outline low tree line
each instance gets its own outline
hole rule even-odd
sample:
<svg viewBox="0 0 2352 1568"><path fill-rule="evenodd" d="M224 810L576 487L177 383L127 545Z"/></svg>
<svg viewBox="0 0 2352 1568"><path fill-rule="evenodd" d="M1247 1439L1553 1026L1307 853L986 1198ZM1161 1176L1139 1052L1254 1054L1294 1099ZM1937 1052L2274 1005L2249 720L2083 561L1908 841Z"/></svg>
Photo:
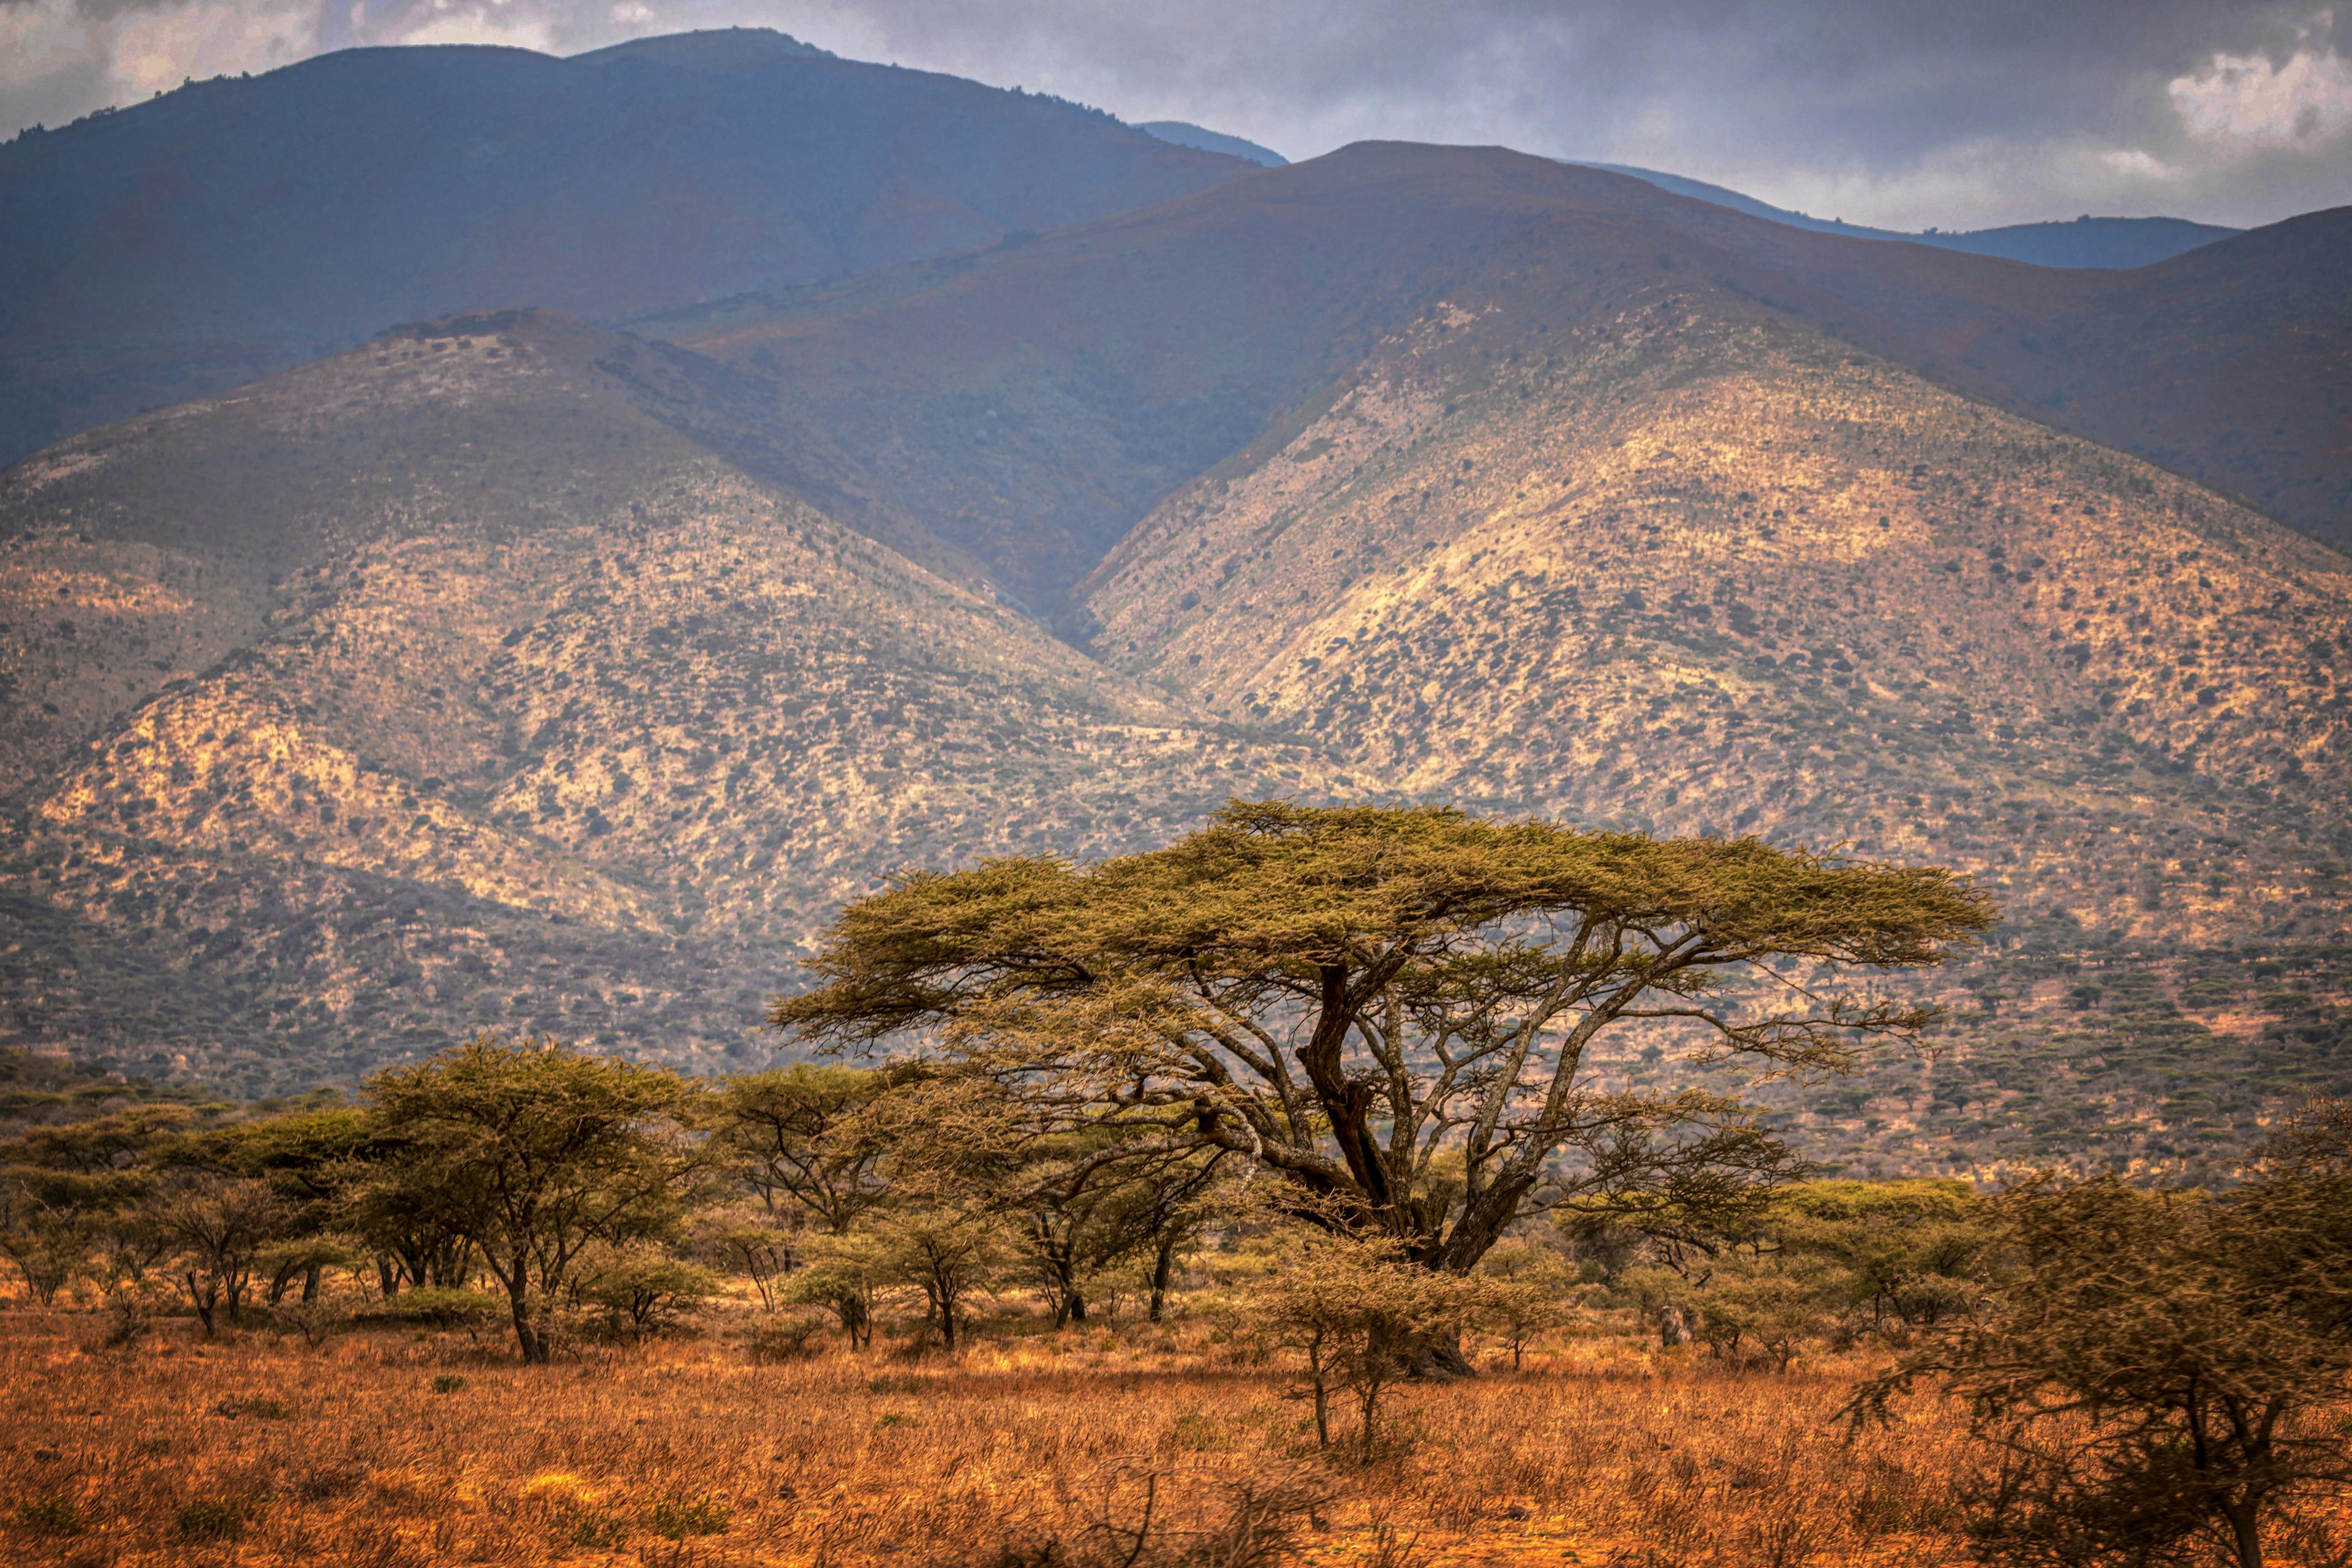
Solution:
<svg viewBox="0 0 2352 1568"><path fill-rule="evenodd" d="M909 1073L807 1064L707 1083L541 1042L509 1044L488 1036L439 1058L372 1079L360 1103L212 1121L184 1106L142 1107L26 1132L0 1148L0 1245L37 1303L79 1290L131 1315L174 1296L207 1331L259 1319L300 1326L331 1273L364 1281L379 1304L409 1316L470 1314L487 1287L526 1361L545 1362L564 1327L641 1332L667 1325L736 1281L761 1307L822 1306L855 1346L871 1342L877 1295L901 1289L920 1296L935 1335L952 1347L982 1289L1032 1291L1057 1323L1085 1321L1100 1290L1119 1289L1159 1318L1181 1253L1208 1221L1223 1161L1211 1154L1087 1169L1086 1148L1009 1140L970 1102Z"/></svg>

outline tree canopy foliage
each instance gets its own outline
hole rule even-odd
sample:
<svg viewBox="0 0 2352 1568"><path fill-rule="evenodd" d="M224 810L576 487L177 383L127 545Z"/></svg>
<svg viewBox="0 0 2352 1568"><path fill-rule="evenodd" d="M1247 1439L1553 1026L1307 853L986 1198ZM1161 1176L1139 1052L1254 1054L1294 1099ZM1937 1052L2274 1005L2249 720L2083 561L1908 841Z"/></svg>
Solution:
<svg viewBox="0 0 2352 1568"><path fill-rule="evenodd" d="M399 1138L399 1151L372 1178L386 1197L411 1204L423 1218L472 1244L507 1294L519 1346L526 1361L545 1361L549 1352L548 1318L589 1249L665 1237L683 1219L684 1200L701 1173L701 1156L682 1137L678 1119L692 1090L683 1079L664 1069L635 1067L560 1047L513 1048L488 1035L459 1049L415 1067L387 1070L369 1085L374 1113Z"/></svg>
<svg viewBox="0 0 2352 1568"><path fill-rule="evenodd" d="M1977 1433L2001 1455L1982 1489L1974 1526L1987 1555L2028 1565L2194 1563L2217 1547L2241 1568L2262 1568L2265 1521L2292 1496L2352 1488L2345 1436L2352 1349L2352 1118L2339 1100L2311 1106L2278 1139L2272 1167L2227 1193L2137 1191L2112 1176L2075 1184L2041 1176L1988 1200L1984 1209L2016 1263L1979 1310L1961 1318L1865 1390L1853 1407L1858 1415L1884 1415L1890 1398L1922 1379L1935 1379L1968 1404Z"/></svg>
<svg viewBox="0 0 2352 1568"><path fill-rule="evenodd" d="M1938 963L1994 923L1991 902L1963 878L1937 868L1853 862L1747 839L1675 839L1475 818L1444 808L1321 807L1234 802L1209 826L1164 848L1080 867L1051 857L999 859L960 873L921 872L847 909L828 931L814 964L820 985L772 1004L769 1019L806 1042L842 1051L898 1043L943 1068L1010 1085L1041 1129L1115 1131L1089 1158L1105 1163L1205 1149L1239 1154L1284 1178L1301 1213L1336 1228L1391 1237L1415 1263L1465 1270L1528 1208L1597 1193L1705 1181L1770 1154L1731 1102L1693 1091L1655 1095L1601 1090L1588 1071L1596 1043L1614 1028L1679 1027L1772 1072L1840 1071L1869 1039L1916 1036L1935 1010L1873 990L1870 973Z"/></svg>

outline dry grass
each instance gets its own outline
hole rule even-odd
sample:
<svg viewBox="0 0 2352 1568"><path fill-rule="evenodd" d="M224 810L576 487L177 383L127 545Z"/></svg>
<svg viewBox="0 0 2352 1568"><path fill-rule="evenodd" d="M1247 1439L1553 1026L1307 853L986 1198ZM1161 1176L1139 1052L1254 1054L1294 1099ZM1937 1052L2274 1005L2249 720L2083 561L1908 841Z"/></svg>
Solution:
<svg viewBox="0 0 2352 1568"><path fill-rule="evenodd" d="M827 1353L786 1364L756 1364L729 1332L529 1370L463 1338L354 1332L315 1350L257 1334L200 1344L176 1324L130 1352L99 1349L91 1320L17 1310L0 1316L0 1558L24 1563L422 1564L425 1563L998 1564L1193 1563L1576 1564L1947 1563L1958 1555L1948 1528L1959 1431L1938 1416L1849 1446L1831 1418L1857 1369L1835 1361L1780 1378L1653 1355L1638 1342L1603 1333L1554 1344L1523 1373L1408 1391L1386 1456L1367 1468L1318 1458L1278 1369L1211 1342L1204 1326L1007 1335L951 1360Z"/></svg>

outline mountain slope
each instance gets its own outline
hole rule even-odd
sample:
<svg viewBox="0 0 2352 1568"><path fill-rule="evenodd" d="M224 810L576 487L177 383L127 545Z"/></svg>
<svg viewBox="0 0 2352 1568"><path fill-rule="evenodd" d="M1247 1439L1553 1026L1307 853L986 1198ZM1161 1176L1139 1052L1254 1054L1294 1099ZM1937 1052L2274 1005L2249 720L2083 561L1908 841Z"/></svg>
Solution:
<svg viewBox="0 0 2352 1568"><path fill-rule="evenodd" d="M1366 363L1318 415L1168 500L1097 569L1087 601L1111 661L1228 715L1313 742L1411 793L1580 818L1857 842L1867 852L1953 859L1986 872L2019 906L2089 926L2211 942L2243 924L2243 886L2146 905L2140 879L2153 845L2196 822L2176 859L2201 869L2237 822L2262 821L2275 865L2230 872L2306 892L2352 787L2352 561L2147 466L1982 407L1760 311L1663 295L1559 342L1498 301L1465 292ZM2037 826L2023 843L1974 844L1961 800L1993 808L2012 795L2032 801Z"/></svg>
<svg viewBox="0 0 2352 1568"><path fill-rule="evenodd" d="M1238 792L1323 787L1327 770L1308 749L1256 743L1100 668L1029 624L745 474L646 411L669 370L656 353L561 318L509 311L411 331L215 401L83 436L0 479L0 520L19 617L3 634L17 714L0 854L7 1023L20 1037L79 1039L163 1069L159 1049L230 1086L350 1070L482 1026L542 1027L673 1060L713 1060L748 1049L761 996L791 981L789 956L829 910L900 866L1047 847L1103 850L1156 841ZM37 658L68 621L106 629L104 675Z"/></svg>
<svg viewBox="0 0 2352 1568"><path fill-rule="evenodd" d="M2169 1161L2242 1143L2283 1095L2346 1084L2334 1048L2274 1038L2254 1003L2262 966L2303 962L2344 988L2351 585L2343 556L2174 475L2021 416L2011 380L2064 366L2063 345L2038 340L2006 362L1966 324L2032 321L2063 303L2083 335L2144 333L2088 367L2127 412L2118 363L2242 299L2311 297L2316 267L2256 282L2228 253L2280 238L2269 230L2147 271L2197 315L2166 329L2138 287L1953 253L1811 235L1678 199L1633 181L1496 153L1368 146L990 254L671 316L650 326L772 384L781 415L826 433L908 527L938 531L1031 604L1118 532L1059 612L1062 626L1122 670L1407 795L1680 830L1756 831L1971 867L2012 910L1998 952L1954 979L1955 1054L1807 1127L1832 1146L1981 1167L2079 1148L2084 1124L2114 1124L2116 1157ZM2203 363L2259 366L2288 335L2257 302ZM2085 984L2131 1010L2084 1020L2071 997ZM1977 1108L1959 1144L1939 1131L1954 1102ZM2148 409L2181 389L2162 381L2139 390ZM2180 1099L2218 1074L2229 1094Z"/></svg>
<svg viewBox="0 0 2352 1568"><path fill-rule="evenodd" d="M955 251L1197 190L1247 167L1242 161L1171 145L1090 110L946 77L844 60L759 29L646 40L564 60L514 49L461 47L362 49L324 56L254 79L219 79L0 147L0 462L75 429L219 388L352 343L395 322L492 307L541 306L601 318L844 274L892 260Z"/></svg>
<svg viewBox="0 0 2352 1568"><path fill-rule="evenodd" d="M1237 450L1434 300L1494 278L1525 277L1519 307L1571 321L1657 288L1688 288L1758 302L1966 393L2143 456L2244 499L2338 545L2352 542L2352 212L2296 219L2134 272L2055 271L1948 251L1812 234L1666 193L1636 179L1495 150L1361 144L1303 164L1256 173L1160 206L1056 231L1025 245L889 269L835 285L727 301L646 320L636 327L773 381L779 417L837 443L898 516L970 555L1025 604L1076 627L1061 595L1168 489Z"/></svg>
<svg viewBox="0 0 2352 1568"><path fill-rule="evenodd" d="M1807 1146L1864 1168L1998 1173L2005 1164L2095 1156L2179 1169L2240 1147L2296 1095L2352 1088L2351 952L2352 560L2147 465L1968 400L1748 302L1664 288L1570 332L1496 294L1467 289L1437 304L1295 421L1159 506L1090 579L1086 603L1112 663L1264 733L1304 742L1413 797L1671 832L1747 832L1970 869L2008 915L1989 957L1937 983L1955 1016L1939 1063L1896 1060L1830 1097L1774 1093ZM2263 985L2290 961L2320 975L2320 994ZM1655 1083L1656 1066L1628 1056L1621 1081ZM2313 1017L2309 1034L2285 1033L2266 1014Z"/></svg>

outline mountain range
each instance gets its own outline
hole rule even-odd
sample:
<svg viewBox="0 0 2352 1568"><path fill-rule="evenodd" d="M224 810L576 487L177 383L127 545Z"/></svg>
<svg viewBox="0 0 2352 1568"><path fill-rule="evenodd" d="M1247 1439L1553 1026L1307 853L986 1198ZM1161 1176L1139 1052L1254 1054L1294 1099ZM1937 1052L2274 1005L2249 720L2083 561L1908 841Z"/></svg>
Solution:
<svg viewBox="0 0 2352 1568"><path fill-rule="evenodd" d="M1010 852L1106 853L1165 841L1233 795L1429 801L1675 832L1757 833L1976 871L2010 915L1981 961L1927 982L1954 1008L1946 1053L1778 1110L1826 1158L1855 1167L1984 1169L2065 1148L2174 1165L2241 1146L2281 1102L2352 1068L2352 562L2344 555L2350 213L2312 215L2132 271L2065 269L1793 227L1616 174L1499 151L1368 142L1293 166L1222 163L1195 186L1037 232L635 314L622 331L529 300L401 326L309 365L69 437L0 473L0 1016L15 1038L253 1092L348 1077L484 1026L542 1030L698 1066L766 1059L757 1013L828 913L902 868ZM1027 100L1087 135L1156 144L1106 120ZM692 38L640 50L692 63L743 46Z"/></svg>

